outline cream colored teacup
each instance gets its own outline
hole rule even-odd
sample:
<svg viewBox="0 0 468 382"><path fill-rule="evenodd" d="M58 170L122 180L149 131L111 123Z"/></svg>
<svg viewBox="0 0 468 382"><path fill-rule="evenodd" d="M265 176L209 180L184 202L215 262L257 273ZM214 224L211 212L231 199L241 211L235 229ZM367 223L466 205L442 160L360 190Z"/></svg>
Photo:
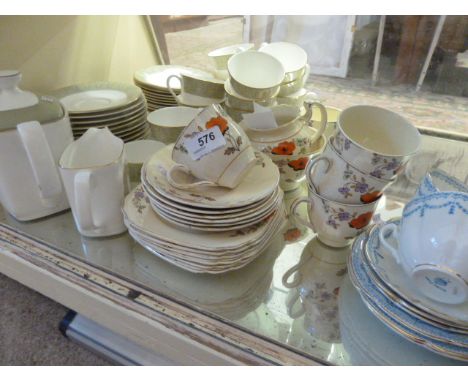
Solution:
<svg viewBox="0 0 468 382"><path fill-rule="evenodd" d="M140 175L142 166L146 160L150 158L152 154L156 153L156 152L165 147L164 143L153 140L138 140L125 143L124 148L127 161L127 165L129 177L131 182L140 182Z"/></svg>
<svg viewBox="0 0 468 382"><path fill-rule="evenodd" d="M194 118L198 113L202 109L183 106L175 106L173 107L167 107L156 110L148 114L147 119L150 126L153 137L157 140L167 144L175 142L182 131Z"/></svg>
<svg viewBox="0 0 468 382"><path fill-rule="evenodd" d="M177 163L167 173L169 183L175 187L187 189L200 186L222 186L234 189L256 162L254 150L246 134L226 113L220 105L212 105L202 110L184 130L176 141L171 158Z"/></svg>
<svg viewBox="0 0 468 382"><path fill-rule="evenodd" d="M247 51L235 55L228 60L228 70L232 87L241 95L247 98L254 99L264 99L273 97L277 95L280 89L280 84L283 82L285 73L283 66L276 58L265 53L254 51Z"/></svg>
<svg viewBox="0 0 468 382"><path fill-rule="evenodd" d="M224 81L214 77L201 77L190 76L185 74L177 75L173 74L167 78L167 88L179 105L198 107L206 106L214 103L218 103L223 101L225 95L224 90ZM180 82L181 93L177 95L170 83L175 79Z"/></svg>

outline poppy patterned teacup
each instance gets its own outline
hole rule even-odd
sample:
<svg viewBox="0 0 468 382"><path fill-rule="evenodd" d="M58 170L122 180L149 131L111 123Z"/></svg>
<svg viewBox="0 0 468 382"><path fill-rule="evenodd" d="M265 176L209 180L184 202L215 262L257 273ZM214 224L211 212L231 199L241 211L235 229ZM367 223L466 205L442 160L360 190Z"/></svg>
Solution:
<svg viewBox="0 0 468 382"><path fill-rule="evenodd" d="M323 243L332 247L343 247L349 245L354 238L362 232L370 223L378 203L378 200L368 204L346 204L333 201L325 198L317 193L309 186L308 197L302 197L293 202L291 206L291 214L301 223L307 226L316 232L319 240ZM308 222L298 213L297 208L302 202L308 205Z"/></svg>
<svg viewBox="0 0 468 382"><path fill-rule="evenodd" d="M366 204L371 203L380 198L385 190L393 181L380 179L364 173L348 163L339 155L333 145L333 137L331 137L322 154L318 157L310 161L306 170L306 175L309 183L313 185L319 194L328 199L338 202L356 204Z"/></svg>
<svg viewBox="0 0 468 382"><path fill-rule="evenodd" d="M253 148L246 134L226 113L220 105L213 104L201 110L191 123L184 129L175 143L171 158L177 163L167 172L168 182L175 187L187 189L199 186L222 186L234 189L242 180L245 175L255 164L257 159ZM212 149L205 150L205 155L199 157L194 155L191 144L195 138L196 146L199 142L201 146L211 144ZM203 139L207 131L214 133L211 138ZM219 142L225 142L221 147ZM210 141L212 137L216 138Z"/></svg>

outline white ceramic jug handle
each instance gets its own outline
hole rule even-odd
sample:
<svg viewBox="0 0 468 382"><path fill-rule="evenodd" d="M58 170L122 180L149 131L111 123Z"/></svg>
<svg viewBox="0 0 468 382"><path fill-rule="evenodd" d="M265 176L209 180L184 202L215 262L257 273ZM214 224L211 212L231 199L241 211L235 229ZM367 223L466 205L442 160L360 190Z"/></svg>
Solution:
<svg viewBox="0 0 468 382"><path fill-rule="evenodd" d="M74 180L74 193L75 199L76 209L75 209L79 223L82 229L87 230L95 227L93 220L91 204L91 173L88 171L80 171L75 175Z"/></svg>
<svg viewBox="0 0 468 382"><path fill-rule="evenodd" d="M17 125L17 131L28 158L33 174L36 183L38 187L41 198L47 203L46 199L50 199L62 193L62 186L56 163L54 159L42 127L38 121L29 121Z"/></svg>
<svg viewBox="0 0 468 382"><path fill-rule="evenodd" d="M184 86L182 77L174 74L175 75L170 75L167 79L166 84L167 88L171 94L174 98L177 103L180 104L179 101L177 94L175 92L170 85L170 82L172 78L177 78L180 82L181 88L182 90Z"/></svg>
<svg viewBox="0 0 468 382"><path fill-rule="evenodd" d="M306 221L297 213L297 209L300 204L305 203L310 204L313 208L313 203L310 199L306 197L301 197L303 198L296 199L292 204L290 210L290 214L293 215L296 220L300 223L310 228L315 231L315 230L311 223L307 221Z"/></svg>
<svg viewBox="0 0 468 382"><path fill-rule="evenodd" d="M205 181L205 180L192 183L185 183L183 184L179 183L173 179L173 175L172 175L175 170L180 170L186 173L189 173L189 170L185 165L181 164L176 164L171 167L167 173L167 177L168 183L172 185L174 187L181 189L191 189L198 186L218 186L217 184L211 181Z"/></svg>
<svg viewBox="0 0 468 382"><path fill-rule="evenodd" d="M327 166L325 170L325 174L328 173L332 165L330 158L320 156L316 158L311 160L308 164L306 170L307 171L306 175L309 183L317 194L319 192L318 191L315 185L312 180L312 171L313 173L315 167L320 161L324 161L325 162Z"/></svg>
<svg viewBox="0 0 468 382"><path fill-rule="evenodd" d="M307 125L311 127L312 118L313 114L313 106L317 106L319 109L321 116L320 126L318 130L315 135L311 138L311 142L314 142L320 138L323 134L327 126L327 121L328 123L327 116L327 112L325 106L318 102L305 102L305 104L309 111L310 111L310 115L307 113L305 117Z"/></svg>
<svg viewBox="0 0 468 382"><path fill-rule="evenodd" d="M390 253L395 259L398 264L402 263L401 262L398 250L391 244L387 241L387 237L391 236L397 239L396 235L398 228L395 224L392 223L382 226L379 232L379 238L380 242L384 248L388 250Z"/></svg>

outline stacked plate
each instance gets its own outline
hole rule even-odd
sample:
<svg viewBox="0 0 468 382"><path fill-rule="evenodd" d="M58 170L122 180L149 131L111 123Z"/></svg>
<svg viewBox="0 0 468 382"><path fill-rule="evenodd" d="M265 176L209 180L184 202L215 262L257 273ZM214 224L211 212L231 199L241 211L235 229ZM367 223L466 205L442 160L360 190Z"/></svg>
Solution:
<svg viewBox="0 0 468 382"><path fill-rule="evenodd" d="M134 82L143 92L147 102L148 111L150 112L164 107L177 106L177 102L167 87L167 79L172 75L178 75L185 74L196 77L199 76L206 76L205 72L192 68L183 66L171 65L157 65L145 69L137 70L134 74ZM180 81L172 81L171 84L172 89L176 94L180 94L181 90Z"/></svg>
<svg viewBox="0 0 468 382"><path fill-rule="evenodd" d="M351 281L358 290L362 299L371 312L388 327L408 340L444 356L459 360L468 361L468 303L455 305L439 303L426 297L415 288L413 283L387 250L379 242L380 225L375 225L370 232L361 234L355 241L348 265ZM393 221L398 225L400 220Z"/></svg>
<svg viewBox="0 0 468 382"><path fill-rule="evenodd" d="M150 130L147 125L146 116L146 102L140 89L133 85L105 82L82 85L75 85L57 90L54 94L61 102L68 111L73 133L76 139L92 127L99 128L108 127L112 133L126 142L145 138L150 135Z"/></svg>
<svg viewBox="0 0 468 382"><path fill-rule="evenodd" d="M283 193L279 188L279 171L267 156L259 154L257 162L237 188L231 189L220 187L202 187L190 190L175 189L166 181L166 173L174 163L171 158L173 144L157 152L145 165L142 170L142 184L127 196L124 207L125 221L131 235L148 250L167 261L192 272L203 273L220 273L241 268L256 258L285 223L284 207L282 201Z"/></svg>

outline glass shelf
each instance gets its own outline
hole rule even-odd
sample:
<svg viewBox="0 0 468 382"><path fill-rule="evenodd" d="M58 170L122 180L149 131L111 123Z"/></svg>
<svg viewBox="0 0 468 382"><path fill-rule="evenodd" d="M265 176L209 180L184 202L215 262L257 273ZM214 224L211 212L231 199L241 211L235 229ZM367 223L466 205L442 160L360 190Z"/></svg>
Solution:
<svg viewBox="0 0 468 382"><path fill-rule="evenodd" d="M261 255L242 269L220 275L194 274L175 267L146 251L127 234L101 239L92 239L79 236L70 211L32 222L20 223L0 209L0 222L15 228L79 259L142 285L158 294L167 296L195 310L219 319L269 341L294 350L322 363L337 365L366 364L430 364L445 365L457 362L430 352L404 339L391 331L369 312L350 282L346 272L346 263L350 248L333 249L320 243L312 231L290 220ZM409 163L406 171L390 188L381 200L375 219L386 220L400 215L405 202L414 194L417 184L428 168L435 165L464 180L468 170L467 142L424 135L422 151ZM285 194L286 206L306 192L305 187ZM284 281L285 273L297 265L298 270Z"/></svg>

